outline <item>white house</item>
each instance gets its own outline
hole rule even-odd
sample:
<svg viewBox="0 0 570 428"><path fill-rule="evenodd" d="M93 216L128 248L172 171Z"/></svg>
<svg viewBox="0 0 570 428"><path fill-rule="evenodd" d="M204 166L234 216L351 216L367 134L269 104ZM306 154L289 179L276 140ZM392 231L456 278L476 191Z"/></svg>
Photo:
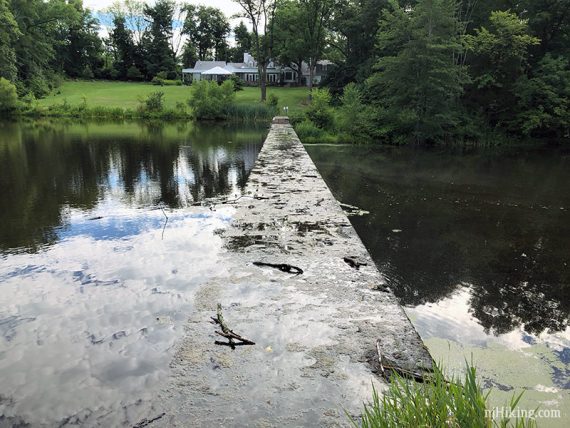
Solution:
<svg viewBox="0 0 570 428"><path fill-rule="evenodd" d="M256 85L259 80L259 72L257 68L257 63L249 53L244 53L244 62L240 63L227 63L223 61L197 61L194 67L182 70L184 81L215 80L219 81L227 79L230 75L235 75L247 84L252 85ZM287 66L281 66L273 62L270 62L267 69L267 82L271 85L293 85L298 83L298 70ZM325 60L318 62L313 81L314 84L319 84L328 71L328 67L332 65L332 62ZM301 71L303 83L308 85L309 75L309 68L307 64L303 62Z"/></svg>

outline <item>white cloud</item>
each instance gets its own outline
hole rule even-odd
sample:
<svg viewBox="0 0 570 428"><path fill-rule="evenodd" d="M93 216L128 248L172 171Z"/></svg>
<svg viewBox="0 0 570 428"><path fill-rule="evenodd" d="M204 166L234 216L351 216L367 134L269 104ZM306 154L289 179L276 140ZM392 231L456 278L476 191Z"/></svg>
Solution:
<svg viewBox="0 0 570 428"><path fill-rule="evenodd" d="M187 3L194 4L202 4L208 6L215 7L221 9L228 18L232 16L241 11L240 6L235 2L231 0L205 0L201 1L187 1ZM116 1L114 0L84 0L84 5L92 10L101 10L105 9L111 5ZM154 3L154 1L148 1L148 0L144 3Z"/></svg>

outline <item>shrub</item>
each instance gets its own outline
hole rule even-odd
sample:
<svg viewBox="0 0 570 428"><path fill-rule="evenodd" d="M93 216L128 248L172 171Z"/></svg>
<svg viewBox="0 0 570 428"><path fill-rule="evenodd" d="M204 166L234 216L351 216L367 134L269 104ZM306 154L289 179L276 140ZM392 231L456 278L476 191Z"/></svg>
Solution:
<svg viewBox="0 0 570 428"><path fill-rule="evenodd" d="M268 96L267 100L267 104L277 110L279 101L278 97L274 94L272 93Z"/></svg>
<svg viewBox="0 0 570 428"><path fill-rule="evenodd" d="M332 127L334 118L332 109L330 105L331 99L331 95L327 89L314 89L312 95L312 100L306 114L309 119L318 127L324 129L329 129Z"/></svg>
<svg viewBox="0 0 570 428"><path fill-rule="evenodd" d="M139 110L142 114L142 112L156 113L162 111L164 107L164 102L163 100L164 96L164 92L158 91L152 93L148 95L145 99L139 100L140 105L139 106Z"/></svg>
<svg viewBox="0 0 570 428"><path fill-rule="evenodd" d="M238 76L234 75L233 74L230 78L234 85L234 91L239 91L243 90L244 84L244 82Z"/></svg>
<svg viewBox="0 0 570 428"><path fill-rule="evenodd" d="M137 67L133 65L127 70L127 74L126 76L128 80L133 80L138 81L143 79L143 76L141 72Z"/></svg>
<svg viewBox="0 0 570 428"><path fill-rule="evenodd" d="M218 85L215 81L203 81L194 82L191 86L191 95L188 104L193 110L194 116L199 119L209 119L209 120L226 118L228 113L228 109L232 107L235 98L234 87L232 80L225 80L222 85Z"/></svg>
<svg viewBox="0 0 570 428"><path fill-rule="evenodd" d="M8 112L12 112L17 109L18 103L18 98L17 93L16 86L6 79L4 78L0 78L0 112L6 113Z"/></svg>

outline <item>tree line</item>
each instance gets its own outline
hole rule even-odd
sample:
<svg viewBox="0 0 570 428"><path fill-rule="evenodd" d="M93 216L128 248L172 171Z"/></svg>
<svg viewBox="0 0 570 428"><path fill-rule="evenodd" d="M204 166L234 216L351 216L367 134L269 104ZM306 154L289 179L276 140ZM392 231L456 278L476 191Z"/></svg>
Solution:
<svg viewBox="0 0 570 428"><path fill-rule="evenodd" d="M181 68L191 66L198 60L213 60L242 61L244 52L251 49L250 34L243 21L232 30L227 17L217 8L165 0L160 0L151 5L143 1L129 0L118 2L102 13L101 18L109 29L108 35L101 35L101 22L90 10L84 7L82 0L0 0L0 76L16 85L18 94L24 96L43 97L60 84L62 78L71 78L133 80L150 80L158 75L165 79L175 79L180 77ZM229 46L228 39L233 30L236 42L234 46Z"/></svg>
<svg viewBox="0 0 570 428"><path fill-rule="evenodd" d="M242 61L244 51L252 53L258 63L262 101L266 98L267 69L273 59L300 71L302 63L308 64L310 90L319 60L329 58L335 65L322 84L330 92L319 95L312 107L310 125L319 129L391 142L408 141L447 141L451 139L476 140L489 130L525 135L561 138L570 135L570 2L566 0L235 0L241 7L243 21L232 30L228 18L219 9L168 0L159 0L151 4L135 0L120 1L107 10L109 34L101 37L99 20L78 0L0 0L0 76L15 84L20 97L43 97L56 86L62 77L131 80L174 79L180 77L180 68L192 66L197 60ZM236 43L227 43L231 33Z"/></svg>

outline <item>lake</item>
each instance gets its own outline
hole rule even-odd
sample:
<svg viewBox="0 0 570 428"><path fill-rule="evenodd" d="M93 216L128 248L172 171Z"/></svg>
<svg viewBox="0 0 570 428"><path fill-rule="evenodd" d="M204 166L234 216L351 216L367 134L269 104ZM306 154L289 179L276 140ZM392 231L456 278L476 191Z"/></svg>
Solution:
<svg viewBox="0 0 570 428"><path fill-rule="evenodd" d="M133 426L161 410L153 408L153 400L168 376L169 365L194 303L194 291L208 280L220 274L219 259L222 243L215 231L225 227L231 219L233 207L215 202L235 199L242 191L267 133L267 127L130 124L67 124L60 122L0 123L0 378L0 426L71 426Z"/></svg>
<svg viewBox="0 0 570 428"><path fill-rule="evenodd" d="M475 362L484 387L492 388L491 398L494 405L503 406L514 392L526 391L520 407L564 410L566 420L541 420L541 426L568 426L570 420L570 149L546 147L509 149L475 150L355 146L306 145L307 149L338 201L369 211L368 215L350 217L351 221L387 282L398 298L435 359L452 369L464 367L465 360Z"/></svg>
<svg viewBox="0 0 570 428"><path fill-rule="evenodd" d="M39 122L0 124L0 425L75 425L132 426L161 412L153 407L153 399L168 377L169 365L195 302L194 292L221 271L223 244L217 232L230 223L234 209L222 201L239 197L267 134L267 127L179 124ZM435 359L458 372L467 358L477 365L483 386L492 389L492 404L503 405L515 391L525 390L524 407L570 409L570 244L570 150L555 148L471 150L351 146L307 146L308 151L338 200L370 212L350 219ZM565 426L569 421L547 420L542 425Z"/></svg>

